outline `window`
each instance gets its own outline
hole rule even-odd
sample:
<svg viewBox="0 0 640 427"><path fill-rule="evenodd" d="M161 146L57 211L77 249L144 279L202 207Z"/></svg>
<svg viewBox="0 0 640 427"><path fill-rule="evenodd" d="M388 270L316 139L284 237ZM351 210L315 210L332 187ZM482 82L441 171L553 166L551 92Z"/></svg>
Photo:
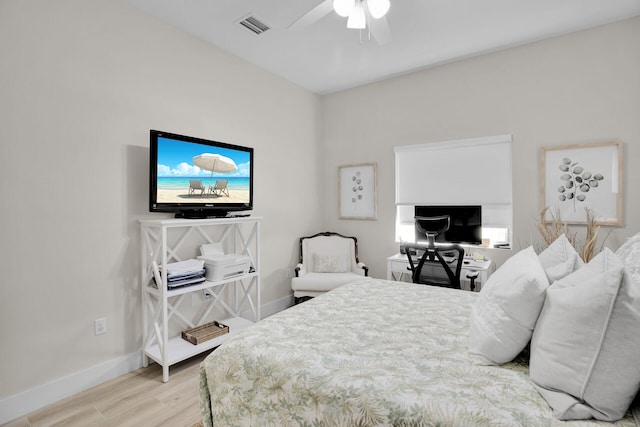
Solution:
<svg viewBox="0 0 640 427"><path fill-rule="evenodd" d="M490 245L512 241L512 228L511 135L499 135L495 136L395 147L396 173L396 241L411 241L413 237L414 205L482 205L483 238L490 239Z"/></svg>

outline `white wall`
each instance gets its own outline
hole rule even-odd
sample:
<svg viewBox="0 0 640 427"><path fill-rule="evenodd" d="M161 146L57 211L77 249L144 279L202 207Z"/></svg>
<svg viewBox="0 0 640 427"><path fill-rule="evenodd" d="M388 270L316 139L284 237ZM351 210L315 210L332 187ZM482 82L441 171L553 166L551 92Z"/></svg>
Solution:
<svg viewBox="0 0 640 427"><path fill-rule="evenodd" d="M141 351L141 335L138 219L169 216L147 213L149 129L153 128L255 147L255 215L263 216L262 233L262 300L265 304L289 298L290 284L284 270L297 262L297 237L315 232L321 220L320 205L315 189L318 185L318 131L319 97L203 42L147 16L122 1L56 0L0 1L0 236L2 251L0 258L0 332L2 352L0 367L0 404L6 398ZM93 320L107 317L107 335L93 335Z"/></svg>
<svg viewBox="0 0 640 427"><path fill-rule="evenodd" d="M525 247L538 239L533 225L540 211L538 181L540 147L602 141L622 141L625 146L624 183L624 226L613 229L605 244L615 249L628 237L640 231L640 200L634 186L640 179L640 48L640 17L630 20L453 63L322 97L323 132L324 214L327 228L357 236L360 242L361 260L369 264L373 276L386 277L385 259L399 250L394 241L394 146L507 134L513 134L513 170L514 250ZM337 169L341 164L378 162L378 221L339 220L337 202ZM488 255L501 263L513 252L506 250L490 250ZM477 181L469 185L469 192L482 185L483 165L477 164ZM599 236L607 235L610 229L602 229ZM424 185L439 185L431 182Z"/></svg>

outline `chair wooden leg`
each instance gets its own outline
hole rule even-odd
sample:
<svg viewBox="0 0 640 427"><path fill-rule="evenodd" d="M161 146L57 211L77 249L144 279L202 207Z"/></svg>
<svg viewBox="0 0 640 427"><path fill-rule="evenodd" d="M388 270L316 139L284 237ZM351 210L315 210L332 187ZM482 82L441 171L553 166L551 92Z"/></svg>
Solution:
<svg viewBox="0 0 640 427"><path fill-rule="evenodd" d="M301 303L313 298L313 297L308 296L304 296L302 297L294 297L294 305Z"/></svg>

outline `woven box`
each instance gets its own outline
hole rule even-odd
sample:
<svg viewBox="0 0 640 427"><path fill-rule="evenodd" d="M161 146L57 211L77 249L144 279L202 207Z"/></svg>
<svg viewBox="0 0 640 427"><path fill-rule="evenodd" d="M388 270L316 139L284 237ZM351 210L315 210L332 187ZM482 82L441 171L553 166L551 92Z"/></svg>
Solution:
<svg viewBox="0 0 640 427"><path fill-rule="evenodd" d="M182 331L182 338L191 343L197 345L209 340L225 334L229 332L229 327L216 321L211 322L188 330Z"/></svg>

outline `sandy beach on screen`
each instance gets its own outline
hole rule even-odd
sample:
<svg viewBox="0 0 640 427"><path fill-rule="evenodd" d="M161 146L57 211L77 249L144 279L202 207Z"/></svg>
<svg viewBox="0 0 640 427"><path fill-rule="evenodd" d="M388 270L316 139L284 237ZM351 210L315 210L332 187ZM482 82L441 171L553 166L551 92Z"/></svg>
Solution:
<svg viewBox="0 0 640 427"><path fill-rule="evenodd" d="M214 203L218 202L231 203L248 203L249 199L249 190L245 190L229 189L229 198L225 195L221 196L205 192L202 196L198 190L195 194L189 194L187 189L172 190L168 189L160 189L158 192L158 196L157 203L164 203L169 202L173 203L180 202L178 203L207 202Z"/></svg>

